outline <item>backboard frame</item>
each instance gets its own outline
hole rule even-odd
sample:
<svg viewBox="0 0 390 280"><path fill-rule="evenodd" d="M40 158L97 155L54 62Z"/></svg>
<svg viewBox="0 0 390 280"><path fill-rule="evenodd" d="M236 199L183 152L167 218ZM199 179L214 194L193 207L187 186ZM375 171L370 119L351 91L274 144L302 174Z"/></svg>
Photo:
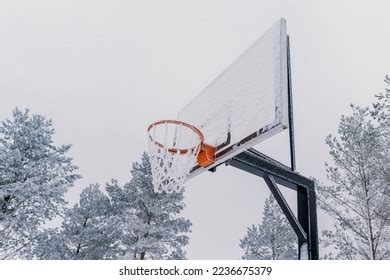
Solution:
<svg viewBox="0 0 390 280"><path fill-rule="evenodd" d="M189 111L194 111L194 105L190 103L199 101L198 97L204 100L205 94L219 82L225 73L240 64L240 58L253 48L255 50L262 42L263 36L271 36L266 34L270 31L274 32L272 36L267 38L272 38L271 43L275 44L274 40L278 40L278 48L272 49L271 55L276 55L277 63L271 67L278 70L272 70L277 72L271 72L278 75L279 83L275 82L275 77L271 75L271 80L273 84L275 92L272 92L274 99L273 103L274 109L274 120L261 127L256 130L249 130L247 135L242 135L234 140L236 142L231 142L231 135L229 129L226 133L224 142L217 144L214 163L206 167L202 167L198 164L192 168L188 176L188 179L192 178L207 170L212 170L219 165L238 154L254 146L264 140L288 128L289 124L288 99L288 54L286 22L283 18L278 21L257 40L240 56L218 76L188 104L178 113L178 119L184 121L188 122L196 126L202 131L202 126L187 119L181 117L183 111L187 110L190 105ZM212 143L208 143L206 138L204 143L212 145ZM265 67L257 66L258 68L265 69ZM263 94L259 89L258 94ZM263 70L257 70L262 73ZM276 29L278 33L274 33ZM232 133L236 132L233 129Z"/></svg>

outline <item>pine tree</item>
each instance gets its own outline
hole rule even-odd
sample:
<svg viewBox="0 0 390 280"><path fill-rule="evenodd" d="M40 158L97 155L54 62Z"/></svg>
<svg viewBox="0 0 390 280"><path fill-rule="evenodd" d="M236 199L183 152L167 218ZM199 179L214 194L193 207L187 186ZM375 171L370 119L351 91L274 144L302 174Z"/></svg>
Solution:
<svg viewBox="0 0 390 280"><path fill-rule="evenodd" d="M266 260L289 259L297 259L297 238L290 225L272 194L266 199L263 214L263 218L261 224L252 226L248 228L246 236L240 241L240 246L244 251L243 259L247 259L254 260L259 259Z"/></svg>
<svg viewBox="0 0 390 280"><path fill-rule="evenodd" d="M3 121L0 126L0 259L29 257L29 253L36 238L40 227L47 221L62 213L65 205L64 194L79 176L75 174L76 166L72 165L72 159L66 155L71 146L69 145L55 146L52 138L55 132L51 120L46 120L44 116L34 114L30 115L28 110L22 112L16 108L13 112L13 119Z"/></svg>
<svg viewBox="0 0 390 280"><path fill-rule="evenodd" d="M151 168L148 156L144 153L140 162L134 163L131 172L132 177L129 183L125 184L123 188L119 187L116 181L111 182L107 187L107 191L116 210L116 215L122 219L121 226L122 233L120 246L123 250L122 254L123 258L140 259L185 259L185 252L183 248L187 243L189 239L186 233L190 231L191 222L179 216L180 213L185 206L183 201L184 197L182 192L169 194L165 192L157 193L153 189Z"/></svg>
<svg viewBox="0 0 390 280"><path fill-rule="evenodd" d="M118 226L116 217L111 212L110 200L100 189L99 185L95 184L84 189L80 195L79 203L67 211L61 228L57 229L50 229L43 232L39 237L40 241L36 247L34 254L40 259L82 259L87 260L110 259L116 258L118 241L120 232Z"/></svg>
<svg viewBox="0 0 390 280"><path fill-rule="evenodd" d="M378 101L370 108L362 108L351 104L352 112L351 116L342 116L339 126L337 137L330 135L326 138L326 142L329 146L334 165L326 164L329 184L319 184L319 201L322 208L335 219L334 230L323 231L324 245L332 247L336 251L336 255L330 254L326 258L349 259L390 259L390 214L389 207L390 203L389 156L389 95L387 90L387 95L378 95Z"/></svg>
<svg viewBox="0 0 390 280"><path fill-rule="evenodd" d="M66 237L61 229L62 228L51 228L49 229L45 229L39 232L36 238L36 244L32 250L31 255L34 259L45 260L67 260L72 259L72 252L68 246L71 242Z"/></svg>

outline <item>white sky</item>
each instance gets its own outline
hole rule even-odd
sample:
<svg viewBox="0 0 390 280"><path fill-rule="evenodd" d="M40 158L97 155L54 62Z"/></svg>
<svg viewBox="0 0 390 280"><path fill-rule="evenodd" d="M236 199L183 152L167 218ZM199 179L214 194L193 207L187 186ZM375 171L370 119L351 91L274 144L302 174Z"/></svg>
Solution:
<svg viewBox="0 0 390 280"><path fill-rule="evenodd" d="M294 106L296 133L297 167L303 175L325 179L324 163L328 158L328 151L323 139L328 133L337 131L338 121L342 113L348 113L350 103L366 105L373 101L373 96L384 88L383 78L390 70L389 1L172 1L1 1L0 10L0 120L9 117L14 107L29 108L36 113L44 114L53 119L57 132L56 143L73 143L72 155L83 177L67 196L72 204L76 202L81 188L92 182L104 183L113 177L123 183L128 180L131 162L138 159L147 147L145 129L150 122L163 118L174 118L179 110L211 81L275 21L285 16L291 41ZM242 257L238 244L248 226L259 221L264 199L269 193L261 179L230 167L220 167L216 173L205 173L188 183L186 196L187 208L184 214L194 223L190 244L187 249L189 259L236 259ZM285 132L258 146L262 151L286 162L288 158L287 133ZM320 214L320 229L327 225L326 218ZM293 203L295 193L288 191L285 196Z"/></svg>

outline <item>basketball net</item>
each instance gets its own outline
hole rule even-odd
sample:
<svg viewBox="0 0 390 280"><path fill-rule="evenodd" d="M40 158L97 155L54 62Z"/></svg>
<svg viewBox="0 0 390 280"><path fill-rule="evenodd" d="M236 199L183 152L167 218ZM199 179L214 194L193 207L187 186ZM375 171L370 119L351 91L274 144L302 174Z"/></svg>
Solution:
<svg viewBox="0 0 390 280"><path fill-rule="evenodd" d="M154 188L156 192L179 192L183 190L184 185L191 170L197 163L197 157L202 147L204 138L202 133L195 127L186 123L174 120L163 120L151 124L148 129L149 155L152 172Z"/></svg>

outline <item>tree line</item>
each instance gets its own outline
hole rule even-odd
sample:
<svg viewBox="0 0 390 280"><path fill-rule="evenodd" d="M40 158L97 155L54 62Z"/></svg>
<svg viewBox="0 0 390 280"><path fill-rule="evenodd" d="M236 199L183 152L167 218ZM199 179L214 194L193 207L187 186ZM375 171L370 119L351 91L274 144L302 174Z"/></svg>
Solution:
<svg viewBox="0 0 390 280"><path fill-rule="evenodd" d="M0 259L7 259L146 259L185 259L184 247L189 241L187 234L190 230L191 222L179 216L181 210L185 207L182 192L170 194L154 192L152 182L150 163L147 154L143 154L140 162L135 162L131 168L131 180L121 187L116 180L112 180L103 188L96 183L84 188L80 195L79 202L69 209L63 195L77 179L81 178L67 153L71 147L70 145L55 146L53 142L54 131L52 121L40 115L30 114L28 110L22 111L15 108L12 120L4 120L0 128ZM62 220L61 226L53 228L45 228L45 222L56 218Z"/></svg>

